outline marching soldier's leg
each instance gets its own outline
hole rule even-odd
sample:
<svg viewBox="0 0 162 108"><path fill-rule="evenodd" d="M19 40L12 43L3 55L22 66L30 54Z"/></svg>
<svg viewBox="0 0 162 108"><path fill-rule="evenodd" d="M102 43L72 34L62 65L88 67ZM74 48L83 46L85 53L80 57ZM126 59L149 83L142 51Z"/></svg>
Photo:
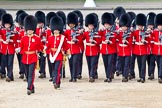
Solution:
<svg viewBox="0 0 162 108"><path fill-rule="evenodd" d="M125 59L124 62L124 67L123 71L124 75L124 79L121 81L125 82L128 82L128 78L129 68L131 56L125 56L124 59Z"/></svg>
<svg viewBox="0 0 162 108"><path fill-rule="evenodd" d="M80 55L78 54L74 54L72 64L72 76L73 82L76 82L77 80L77 71L79 64L79 60L78 59Z"/></svg>
<svg viewBox="0 0 162 108"><path fill-rule="evenodd" d="M139 80L138 78L137 82L141 82L141 56L137 55L136 54L138 67L139 73Z"/></svg>
<svg viewBox="0 0 162 108"><path fill-rule="evenodd" d="M157 58L159 58L159 65L158 78L158 82L161 83L162 83L162 56L161 55Z"/></svg>
<svg viewBox="0 0 162 108"><path fill-rule="evenodd" d="M40 53L40 57L39 62L40 60L39 64L40 62L39 66L40 64L40 71L39 69L40 74L39 78L46 78L45 66L46 58L43 54L44 53Z"/></svg>
<svg viewBox="0 0 162 108"><path fill-rule="evenodd" d="M21 60L22 56L19 52L17 55L17 57L19 65L19 74L20 74L19 78L22 79L24 78L24 73L22 63L21 61L22 59Z"/></svg>
<svg viewBox="0 0 162 108"><path fill-rule="evenodd" d="M95 82L95 76L96 78L95 74L96 75L95 71L96 73L96 65L98 61L98 55L96 56L91 56L91 60L90 58L91 63L90 66L91 64L90 74L90 78L89 82Z"/></svg>
<svg viewBox="0 0 162 108"><path fill-rule="evenodd" d="M154 77L155 65L155 57L152 53L150 56L150 66L148 68L149 78L147 78L151 80L155 78Z"/></svg>
<svg viewBox="0 0 162 108"><path fill-rule="evenodd" d="M103 61L105 70L106 78L104 81L105 82L107 82L108 76L108 71L107 73L108 66L107 68L108 64L108 55L104 54L102 54Z"/></svg>
<svg viewBox="0 0 162 108"><path fill-rule="evenodd" d="M121 69L121 62L120 64L119 56L117 56L116 67L116 76L120 76L118 75L122 74Z"/></svg>
<svg viewBox="0 0 162 108"><path fill-rule="evenodd" d="M142 64L141 69L141 77L143 81L140 82L144 83L145 82L146 70L146 63L147 55L142 55L141 58L141 66Z"/></svg>
<svg viewBox="0 0 162 108"><path fill-rule="evenodd" d="M78 67L78 72L77 75L78 73L77 78L80 79L82 78L82 70L83 58L83 53L79 54L79 60L78 64L79 62Z"/></svg>
<svg viewBox="0 0 162 108"><path fill-rule="evenodd" d="M88 73L90 79L90 77L91 65L91 59L90 61L91 57L90 56L86 56L86 58L88 69Z"/></svg>
<svg viewBox="0 0 162 108"><path fill-rule="evenodd" d="M95 70L95 74L94 78L97 79L98 79L98 70L97 72L98 68L98 65L100 53L99 55L98 53L97 58L96 64L95 68L96 66Z"/></svg>
<svg viewBox="0 0 162 108"><path fill-rule="evenodd" d="M52 79L52 65L49 59L49 53L47 56L48 66L50 78L49 80L51 83Z"/></svg>
<svg viewBox="0 0 162 108"><path fill-rule="evenodd" d="M34 85L35 73L36 63L31 63L33 64L29 64L28 76L28 80L26 81L28 82L27 93L28 93L31 92L29 93L34 93L35 91ZM30 94L28 94L28 95L29 95Z"/></svg>
<svg viewBox="0 0 162 108"><path fill-rule="evenodd" d="M3 78L1 79L6 78L6 72L5 68L7 65L7 55L2 54L1 59L2 60L1 65L1 78Z"/></svg>
<svg viewBox="0 0 162 108"><path fill-rule="evenodd" d="M62 66L62 61L54 61L56 62L52 63L53 71L52 70L53 78L53 84L55 89L60 88L60 82L61 84L60 77L61 77L60 74Z"/></svg>
<svg viewBox="0 0 162 108"><path fill-rule="evenodd" d="M14 81L13 70L13 64L14 58L14 54L7 54L8 58L7 69L7 76L6 81L11 82L9 81Z"/></svg>
<svg viewBox="0 0 162 108"><path fill-rule="evenodd" d="M69 59L69 66L71 79L68 81L71 82L73 81L73 76L71 75L73 75L72 71L73 67L73 62L74 54L70 56L72 57Z"/></svg>
<svg viewBox="0 0 162 108"><path fill-rule="evenodd" d="M134 72L135 67L135 63L136 55L132 54L130 64L130 71L129 78L130 80L135 78L135 70Z"/></svg>

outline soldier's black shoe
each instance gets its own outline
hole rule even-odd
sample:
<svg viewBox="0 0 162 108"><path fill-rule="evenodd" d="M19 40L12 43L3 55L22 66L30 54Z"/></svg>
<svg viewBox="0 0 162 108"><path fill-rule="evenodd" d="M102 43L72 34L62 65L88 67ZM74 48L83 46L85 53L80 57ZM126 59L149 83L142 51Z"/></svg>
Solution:
<svg viewBox="0 0 162 108"><path fill-rule="evenodd" d="M112 82L112 80L113 79L109 78L107 80L108 83Z"/></svg>
<svg viewBox="0 0 162 108"><path fill-rule="evenodd" d="M128 78L123 77L122 80L122 82L128 82Z"/></svg>
<svg viewBox="0 0 162 108"><path fill-rule="evenodd" d="M35 93L35 89L33 89L32 88L31 93Z"/></svg>
<svg viewBox="0 0 162 108"><path fill-rule="evenodd" d="M141 82L141 79L138 79L137 82Z"/></svg>
<svg viewBox="0 0 162 108"><path fill-rule="evenodd" d="M145 79L141 79L141 83L145 83Z"/></svg>
<svg viewBox="0 0 162 108"><path fill-rule="evenodd" d="M133 75L129 74L128 76L129 80L135 79L135 75Z"/></svg>
<svg viewBox="0 0 162 108"><path fill-rule="evenodd" d="M108 82L108 79L105 79L104 82Z"/></svg>
<svg viewBox="0 0 162 108"><path fill-rule="evenodd" d="M90 76L89 82L95 82L95 79L91 77Z"/></svg>
<svg viewBox="0 0 162 108"><path fill-rule="evenodd" d="M54 83L54 89L57 89L58 87L56 83Z"/></svg>
<svg viewBox="0 0 162 108"><path fill-rule="evenodd" d="M73 82L77 82L77 79L73 79Z"/></svg>
<svg viewBox="0 0 162 108"><path fill-rule="evenodd" d="M148 78L148 80L153 80L154 78L154 74L151 74Z"/></svg>
<svg viewBox="0 0 162 108"><path fill-rule="evenodd" d="M51 78L50 77L49 82L52 82L54 80Z"/></svg>
<svg viewBox="0 0 162 108"><path fill-rule="evenodd" d="M6 82L14 81L14 78L11 78L7 77L6 80Z"/></svg>
<svg viewBox="0 0 162 108"><path fill-rule="evenodd" d="M162 82L162 78L159 78L158 81L161 85Z"/></svg>
<svg viewBox="0 0 162 108"><path fill-rule="evenodd" d="M26 82L27 80L25 77L23 81Z"/></svg>
<svg viewBox="0 0 162 108"><path fill-rule="evenodd" d="M24 74L20 74L19 78L22 79L24 79Z"/></svg>
<svg viewBox="0 0 162 108"><path fill-rule="evenodd" d="M47 77L46 76L46 75L42 73L41 73L39 77L37 77L42 79Z"/></svg>
<svg viewBox="0 0 162 108"><path fill-rule="evenodd" d="M116 76L119 76L120 75L119 71L116 71Z"/></svg>
<svg viewBox="0 0 162 108"><path fill-rule="evenodd" d="M98 75L95 75L94 79L98 79Z"/></svg>
<svg viewBox="0 0 162 108"><path fill-rule="evenodd" d="M5 74L1 74L1 78L3 79L7 77L6 76Z"/></svg>
<svg viewBox="0 0 162 108"><path fill-rule="evenodd" d="M77 82L77 80L75 79L70 79L69 82Z"/></svg>
<svg viewBox="0 0 162 108"><path fill-rule="evenodd" d="M27 95L31 95L32 91L31 93L31 90L27 90Z"/></svg>
<svg viewBox="0 0 162 108"><path fill-rule="evenodd" d="M78 74L77 79L82 79L82 77L83 76L79 75Z"/></svg>

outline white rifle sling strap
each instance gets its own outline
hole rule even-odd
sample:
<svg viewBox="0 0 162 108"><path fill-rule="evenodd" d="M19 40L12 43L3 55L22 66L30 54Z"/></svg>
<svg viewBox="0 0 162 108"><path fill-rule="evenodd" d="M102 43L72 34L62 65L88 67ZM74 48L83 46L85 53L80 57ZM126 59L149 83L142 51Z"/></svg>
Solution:
<svg viewBox="0 0 162 108"><path fill-rule="evenodd" d="M51 63L55 63L54 62L56 59L58 55L61 50L61 48L63 44L65 36L62 35L61 38L60 43L56 52L54 56L53 57L51 53L49 54L49 58Z"/></svg>

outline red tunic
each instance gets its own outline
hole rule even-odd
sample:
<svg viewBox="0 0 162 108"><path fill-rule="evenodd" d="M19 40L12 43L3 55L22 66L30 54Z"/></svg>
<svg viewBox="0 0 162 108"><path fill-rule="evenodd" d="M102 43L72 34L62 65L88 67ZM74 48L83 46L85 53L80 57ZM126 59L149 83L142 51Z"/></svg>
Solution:
<svg viewBox="0 0 162 108"><path fill-rule="evenodd" d="M36 62L37 62L38 56L37 58L37 53L35 52L38 52L42 50L43 50L43 46L39 37L35 35L31 37L25 36L21 39L20 47L20 51L22 51L19 53L23 54L22 59L22 63L26 64L30 64ZM26 51L33 51L36 53L30 54L26 54Z"/></svg>

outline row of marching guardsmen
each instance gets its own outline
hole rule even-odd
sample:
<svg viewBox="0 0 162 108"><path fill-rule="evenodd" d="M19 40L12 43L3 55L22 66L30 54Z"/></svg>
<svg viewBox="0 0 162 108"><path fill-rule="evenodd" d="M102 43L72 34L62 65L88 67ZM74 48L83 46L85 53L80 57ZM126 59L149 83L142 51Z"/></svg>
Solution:
<svg viewBox="0 0 162 108"><path fill-rule="evenodd" d="M113 13L106 12L102 14L101 18L101 22L103 26L99 28L99 24L100 22L97 13L89 13L85 18L85 30L83 27L83 16L80 10L76 10L68 13L67 18L63 11L53 12L49 12L46 16L43 11L37 11L33 17L33 15L29 15L23 10L18 10L16 14L15 25L12 16L3 9L0 9L0 19L1 23L0 36L1 68L0 73L1 78L5 78L9 82L14 80L13 71L13 67L14 53L16 52L19 64L19 70L20 78L26 78L28 86L27 87L27 94L29 95L35 92L34 86L34 82L35 70L39 58L40 75L39 78L46 78L46 58L47 58L49 70L50 79L53 83L55 89L60 88L61 80L61 76L65 78L65 57L68 57L71 78L68 82L76 82L77 80L82 78L83 53L85 53L88 68L89 76L89 82L94 82L98 77L98 71L97 73L99 55L102 54L103 61L106 75L104 82L112 82L114 75L115 71L117 76L122 74L122 82L128 82L128 79L134 79L135 77L134 66L135 68L135 60L137 57L137 61L139 73L139 78L137 82L145 83L146 71L146 61L148 61L148 75L150 80L154 79L155 63L157 61L158 73L158 82L162 84L162 17L162 13L157 14L157 16L154 12L150 12L146 17L143 13L136 14L133 12L128 12L122 7L118 7L114 9ZM66 24L68 25L69 29L66 29Z"/></svg>

